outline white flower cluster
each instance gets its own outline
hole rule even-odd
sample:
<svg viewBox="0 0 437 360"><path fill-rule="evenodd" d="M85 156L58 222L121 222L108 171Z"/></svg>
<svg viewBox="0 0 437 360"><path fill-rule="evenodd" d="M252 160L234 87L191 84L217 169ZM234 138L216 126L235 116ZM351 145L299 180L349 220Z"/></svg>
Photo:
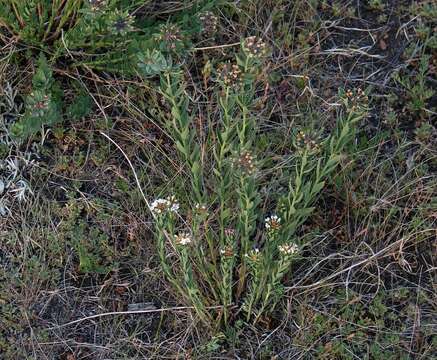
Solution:
<svg viewBox="0 0 437 360"><path fill-rule="evenodd" d="M192 242L192 238L190 234L188 233L179 233L175 238L175 240L176 244L185 246L186 245L190 244Z"/></svg>
<svg viewBox="0 0 437 360"><path fill-rule="evenodd" d="M276 215L272 215L269 217L265 218L265 228L268 230L276 230L280 228L281 224L281 218Z"/></svg>
<svg viewBox="0 0 437 360"><path fill-rule="evenodd" d="M235 236L236 232L234 228L225 228L224 232L225 236L230 237L231 237Z"/></svg>
<svg viewBox="0 0 437 360"><path fill-rule="evenodd" d="M195 208L196 213L200 215L200 214L204 215L208 213L208 210L206 205L201 204L197 204L196 203Z"/></svg>
<svg viewBox="0 0 437 360"><path fill-rule="evenodd" d="M249 58L258 58L266 55L267 53L267 48L266 43L265 43L259 38L255 36L251 36L247 38L246 38L243 43L243 49Z"/></svg>
<svg viewBox="0 0 437 360"><path fill-rule="evenodd" d="M246 257L251 261L255 262L259 260L260 254L260 250L257 248L255 248L252 250L247 254L245 254L245 258Z"/></svg>
<svg viewBox="0 0 437 360"><path fill-rule="evenodd" d="M278 249L281 254L286 255L292 255L298 252L299 250L299 248L297 244L291 243L290 244L286 244L278 246Z"/></svg>
<svg viewBox="0 0 437 360"><path fill-rule="evenodd" d="M173 196L163 199L164 198L155 199L152 203L150 207L150 209L154 214L158 215L162 214L166 212L177 212L179 209L179 204L174 196Z"/></svg>
<svg viewBox="0 0 437 360"><path fill-rule="evenodd" d="M234 255L233 248L231 246L227 246L224 248L220 249L220 254L225 257L231 257Z"/></svg>

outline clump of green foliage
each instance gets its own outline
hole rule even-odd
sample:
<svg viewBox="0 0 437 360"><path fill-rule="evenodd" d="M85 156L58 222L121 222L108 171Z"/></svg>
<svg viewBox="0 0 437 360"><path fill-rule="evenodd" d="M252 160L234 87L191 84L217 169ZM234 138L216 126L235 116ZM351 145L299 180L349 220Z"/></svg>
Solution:
<svg viewBox="0 0 437 360"><path fill-rule="evenodd" d="M10 0L2 0L0 3L0 26L6 28L8 32L16 36L21 40L29 44L39 46L43 43L49 42L59 38L62 32L67 30L75 26L78 20L79 12L87 1L79 0L55 0L51 1L45 0L32 0L28 1Z"/></svg>
<svg viewBox="0 0 437 360"><path fill-rule="evenodd" d="M80 0L54 1L41 0L23 1L2 1L0 3L0 28L5 29L6 35L13 36L24 44L50 53L52 61L64 56L74 60L70 66L118 72L131 75L135 75L137 62L137 52L146 50L153 51L156 47L162 52L169 45L172 52L180 54L187 42L182 40L185 32L172 33L179 27L169 22L163 26L161 21L151 18L146 19L133 15L139 10L147 5L148 1L100 0L84 1ZM197 16L191 17L186 16L180 20L173 20L184 23L192 34L199 30L199 20ZM198 9L194 7L192 12L196 13Z"/></svg>
<svg viewBox="0 0 437 360"><path fill-rule="evenodd" d="M424 290L416 291L407 287L389 290L380 290L378 294L372 298L358 294L353 291L346 292L342 289L335 292L335 304L326 309L315 311L313 306L306 304L302 305L296 321L303 328L309 328L313 330L303 332L294 339L294 343L299 346L310 349L308 357L318 359L338 359L351 360L357 357L364 359L382 359L386 360L399 359L410 359L412 350L420 350L422 354L430 353L436 338L430 326L432 315L426 311L423 315L423 322L420 333L412 344L409 332L414 323L414 319L416 315L415 306L410 299L415 299L420 305L422 309L427 309L431 304L432 300L429 293Z"/></svg>
<svg viewBox="0 0 437 360"><path fill-rule="evenodd" d="M38 67L32 79L32 91L26 98L26 111L21 119L13 124L11 128L11 134L17 138L25 138L41 130L44 125L52 125L62 120L61 109L62 97L54 80L52 71L47 62L45 56L41 54L38 61Z"/></svg>
<svg viewBox="0 0 437 360"><path fill-rule="evenodd" d="M108 222L112 215L98 199L94 200L92 205L100 211L95 214L78 201L71 198L62 210L62 223L60 227L62 237L58 241L62 239L71 246L75 253L78 263L78 272L88 274L106 274L117 267L114 246L110 242L108 234L104 232L98 224L100 222Z"/></svg>
<svg viewBox="0 0 437 360"><path fill-rule="evenodd" d="M404 101L406 110L416 119L428 119L433 112L433 109L429 109L429 103L435 92L433 88L427 84L427 76L429 72L429 68L430 56L425 54L421 55L417 73L413 76L400 75L399 72L394 73L393 77L397 83L401 86L405 93L405 97Z"/></svg>
<svg viewBox="0 0 437 360"><path fill-rule="evenodd" d="M66 47L64 51L71 48L75 49L92 47L97 48L109 43L117 38L119 40L133 30L134 17L128 13L139 6L145 6L144 1L131 1L81 0L57 0L51 1L43 0L19 1L2 0L0 10L0 26L23 42L37 47L54 45L57 50L62 47Z"/></svg>
<svg viewBox="0 0 437 360"><path fill-rule="evenodd" d="M344 112L339 114L337 128L321 142L301 131L295 133L293 142L294 154L289 160L289 172L281 175L273 169L281 168L271 164L271 177L283 180L282 191L263 192L262 174L264 161L256 146L258 127L254 110L256 100L257 78L267 53L265 45L259 38L251 37L242 41L240 53L236 56L235 64L224 64L217 76L217 107L214 112L221 114L216 123L210 123L204 138L200 137L194 125L195 114L189 112L190 104L181 73L176 71L161 73L161 93L170 105L171 113L164 123L172 137L190 180L187 188L177 201L174 194L167 198L156 199L150 206L155 218L158 251L163 271L174 287L195 310L200 319L208 326L218 329L240 319L256 323L264 315L272 313L284 292L283 281L295 262L302 257L305 242L297 231L314 210L313 204L338 165L344 148L354 134L355 123L365 115L362 101L367 97L362 91L343 93L345 103Z"/></svg>
<svg viewBox="0 0 437 360"><path fill-rule="evenodd" d="M32 82L32 90L26 99L26 111L22 119L12 126L12 135L16 138L25 138L36 133L44 126L50 126L62 120L63 110L66 110L66 118L77 119L87 115L92 107L91 98L81 89L73 102L66 109L62 108L62 86L54 81L51 65L61 58L68 61L63 63L69 67L108 71L133 77L139 74L145 77L154 76L182 61L191 47L191 36L200 30L200 18L183 16L173 22L146 21L133 15L139 8L145 6L144 1L56 1L52 2L40 0L31 2L3 1L0 9L0 25L27 45L31 45L42 50ZM75 84L68 80L70 87L76 88ZM198 12L196 7L193 12Z"/></svg>

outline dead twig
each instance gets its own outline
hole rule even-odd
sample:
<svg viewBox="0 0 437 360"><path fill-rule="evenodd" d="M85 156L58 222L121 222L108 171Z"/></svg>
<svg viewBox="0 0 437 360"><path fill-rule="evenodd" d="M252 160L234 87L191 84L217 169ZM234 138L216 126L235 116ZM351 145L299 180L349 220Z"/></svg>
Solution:
<svg viewBox="0 0 437 360"><path fill-rule="evenodd" d="M176 307L156 309L150 309L130 311L119 311L103 313L89 316L78 319L67 323L52 327L45 329L48 330L52 330L61 328L76 324L84 321L104 317L118 315L130 315L135 314L156 313L160 313L170 311L190 310L195 308L191 306L182 306L180 307ZM220 309L224 306L214 306L206 308L209 310L216 309Z"/></svg>

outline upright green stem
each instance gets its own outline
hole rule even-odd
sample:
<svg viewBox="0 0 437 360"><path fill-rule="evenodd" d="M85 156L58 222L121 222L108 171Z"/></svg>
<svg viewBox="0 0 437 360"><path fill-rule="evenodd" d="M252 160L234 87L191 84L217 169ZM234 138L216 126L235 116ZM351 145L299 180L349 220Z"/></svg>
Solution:
<svg viewBox="0 0 437 360"><path fill-rule="evenodd" d="M181 258L183 275L185 288L187 296L194 307L196 312L204 323L209 326L212 322L209 314L205 308L205 299L201 297L200 289L198 288L194 279L190 260L187 249L185 246L180 250Z"/></svg>

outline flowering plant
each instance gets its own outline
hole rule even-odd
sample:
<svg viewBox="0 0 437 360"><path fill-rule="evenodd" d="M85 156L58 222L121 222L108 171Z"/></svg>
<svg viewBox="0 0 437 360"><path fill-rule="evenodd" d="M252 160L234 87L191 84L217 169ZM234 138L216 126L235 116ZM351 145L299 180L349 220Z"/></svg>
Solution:
<svg viewBox="0 0 437 360"><path fill-rule="evenodd" d="M174 197L154 200L150 209L154 215L159 257L166 277L185 300L193 306L200 319L207 325L213 327L227 326L242 316L247 321L258 322L261 316L272 312L284 292L283 279L291 271L296 260L302 258L305 245L297 230L313 211L312 205L324 187L326 180L335 170L340 160L343 149L353 135L354 125L365 113L347 109L338 119L337 128L323 141L308 140L302 132L297 132L288 184L287 188L278 194L262 192L263 154L257 153L255 138L259 131L254 113L257 90L257 76L268 52L266 45L259 38L251 37L243 41L235 63L222 66L217 77L217 110L219 121L211 124L205 138L200 137L194 124L195 115L188 110L190 104L180 72L166 72L161 75L161 92L171 108L171 115L164 119L164 124L172 139L189 176L189 187L180 198L181 206ZM271 204L270 215L266 214L262 204Z"/></svg>

